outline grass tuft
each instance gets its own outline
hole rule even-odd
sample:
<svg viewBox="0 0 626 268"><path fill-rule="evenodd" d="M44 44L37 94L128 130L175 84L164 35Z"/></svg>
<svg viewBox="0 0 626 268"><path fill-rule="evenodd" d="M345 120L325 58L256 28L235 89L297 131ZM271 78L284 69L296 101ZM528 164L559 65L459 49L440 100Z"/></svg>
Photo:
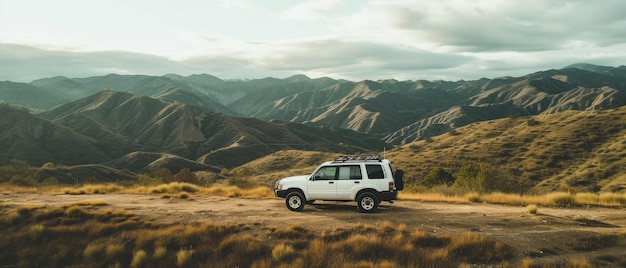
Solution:
<svg viewBox="0 0 626 268"><path fill-rule="evenodd" d="M104 251L104 247L102 244L98 243L92 243L88 245L87 246L83 251L83 255L85 258L92 259L99 259Z"/></svg>
<svg viewBox="0 0 626 268"><path fill-rule="evenodd" d="M527 208L528 213L535 215L538 213L538 209L537 205L531 204L533 205L528 205Z"/></svg>
<svg viewBox="0 0 626 268"><path fill-rule="evenodd" d="M29 227L28 232L28 236L31 240L36 241L43 233L45 228L44 227L42 224L37 224Z"/></svg>
<svg viewBox="0 0 626 268"><path fill-rule="evenodd" d="M113 260L117 259L124 255L125 252L125 248L123 244L108 244L106 248L106 255L108 259Z"/></svg>
<svg viewBox="0 0 626 268"><path fill-rule="evenodd" d="M177 252L176 256L177 260L177 264L180 268L181 267L188 265L191 261L192 256L193 254L193 250L191 249L181 249Z"/></svg>
<svg viewBox="0 0 626 268"><path fill-rule="evenodd" d="M158 260L164 257L167 253L167 248L164 246L157 246L154 251L153 258L157 260Z"/></svg>
<svg viewBox="0 0 626 268"><path fill-rule="evenodd" d="M296 256L296 252L293 246L285 244L277 244L272 250L272 258L277 261L279 262L288 261L292 259Z"/></svg>
<svg viewBox="0 0 626 268"><path fill-rule="evenodd" d="M147 255L146 251L142 250L137 250L133 255L132 260L130 264L130 267L142 267L147 261Z"/></svg>

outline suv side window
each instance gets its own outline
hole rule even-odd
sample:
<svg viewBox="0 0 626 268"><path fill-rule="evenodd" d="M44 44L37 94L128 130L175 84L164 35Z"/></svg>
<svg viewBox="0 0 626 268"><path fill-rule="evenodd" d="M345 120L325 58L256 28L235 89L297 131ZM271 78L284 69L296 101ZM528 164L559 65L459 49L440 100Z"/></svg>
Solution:
<svg viewBox="0 0 626 268"><path fill-rule="evenodd" d="M341 180L358 180L362 179L361 171L360 166L356 165L352 165L350 166L340 166L339 169L339 174L338 179Z"/></svg>
<svg viewBox="0 0 626 268"><path fill-rule="evenodd" d="M369 179L383 179L385 178L382 166L378 164L366 164L366 169L368 176Z"/></svg>
<svg viewBox="0 0 626 268"><path fill-rule="evenodd" d="M336 179L337 167L335 166L327 166L325 167L321 167L317 172L314 177L314 180L334 180Z"/></svg>

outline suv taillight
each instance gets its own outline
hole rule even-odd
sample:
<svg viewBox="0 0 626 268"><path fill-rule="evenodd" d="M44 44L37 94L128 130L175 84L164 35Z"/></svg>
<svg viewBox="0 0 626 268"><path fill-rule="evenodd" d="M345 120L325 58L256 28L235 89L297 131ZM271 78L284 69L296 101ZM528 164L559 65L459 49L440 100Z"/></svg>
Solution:
<svg viewBox="0 0 626 268"><path fill-rule="evenodd" d="M389 182L389 191L394 191L395 189L395 187L394 182Z"/></svg>

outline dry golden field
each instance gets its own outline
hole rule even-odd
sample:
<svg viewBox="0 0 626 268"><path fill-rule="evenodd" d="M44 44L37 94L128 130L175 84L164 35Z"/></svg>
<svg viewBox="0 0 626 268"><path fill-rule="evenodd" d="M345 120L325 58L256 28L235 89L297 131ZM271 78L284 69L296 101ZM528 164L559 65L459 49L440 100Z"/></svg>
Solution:
<svg viewBox="0 0 626 268"><path fill-rule="evenodd" d="M2 229L0 266L36 267L87 266L112 267L400 267L471 267L478 266L507 267L624 267L626 256L623 249L626 245L626 215L624 207L584 206L563 207L489 204L470 199L431 201L414 201L418 199L435 200L432 196L406 195L394 204L384 203L376 214L363 214L358 212L353 202L321 202L306 206L302 213L290 212L282 199L268 197L262 188L243 190L233 187L221 189L174 184L148 188L116 189L111 186L88 186L76 189L70 188L31 189L6 187L0 196L0 225Z"/></svg>

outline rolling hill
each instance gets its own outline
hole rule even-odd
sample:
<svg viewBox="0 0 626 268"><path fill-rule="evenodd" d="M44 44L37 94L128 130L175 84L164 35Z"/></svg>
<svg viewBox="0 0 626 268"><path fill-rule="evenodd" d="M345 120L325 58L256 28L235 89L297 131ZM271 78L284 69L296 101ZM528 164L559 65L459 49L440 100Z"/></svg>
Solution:
<svg viewBox="0 0 626 268"><path fill-rule="evenodd" d="M489 147L503 142L492 140L494 133L509 133L501 129L482 134L467 129L484 128L487 124L533 126L529 118L545 127L546 135L557 137L555 126L569 122L567 118L593 114L614 125L602 123L601 129L618 129L622 119L618 114L610 116L615 122L603 117L602 110L612 114L626 105L626 66L612 67L583 64L574 64L561 69L548 70L517 77L484 78L472 81L427 81L367 80L357 82L327 78L312 79L301 74L282 79L223 80L207 74L184 76L173 74L158 76L112 74L85 78L54 77L41 79L28 83L0 82L0 98L5 104L0 112L0 146L7 149L0 152L0 164L18 158L35 165L51 162L68 165L100 164L117 169L127 169L134 172L147 172L164 167L175 169L187 168L216 171L222 168L233 168L273 153L285 150L300 150L349 153L356 152L379 151L393 147L428 148L429 152L446 150L430 148L432 140L445 144L443 137L466 138L465 132L477 137L463 146L462 152L473 152L467 156L456 151L446 151L447 155L458 155L458 161L486 161L504 166L506 171L539 190L563 187L605 189L610 183L604 180L619 180L621 169L613 167L590 182L577 182L582 171L570 167L569 174L558 174L567 159L588 159L581 152L602 142L591 138L584 150L577 144L554 145L566 142L559 140L542 141L540 136L510 137L512 143L507 148ZM573 123L563 127L580 134L576 136L560 134L564 140L581 140L586 136L613 139L603 130L582 127ZM471 145L490 141L482 146L505 160L475 157L483 152L470 150ZM446 155L439 155L430 160L453 169L456 164L446 160ZM520 147L536 140L543 145L536 147L532 156ZM418 181L431 166L427 168L408 168ZM524 168L508 165L511 157L524 164ZM552 178L555 182L538 185L547 178ZM595 171L596 164L586 164ZM590 127L600 123L588 121ZM403 151L411 156L417 152ZM28 108L38 113L29 113Z"/></svg>
<svg viewBox="0 0 626 268"><path fill-rule="evenodd" d="M622 192L626 190L626 106L621 108L598 111L567 111L559 113L522 117L511 117L474 123L444 134L398 147L386 152L386 157L392 161L394 168L405 170L406 184L413 185L419 184L431 169L441 168L452 174L456 173L462 165L478 163L489 163L499 171L503 179L513 179L521 193L543 193L555 191L596 192ZM263 184L270 186L278 178L311 173L319 163L331 160L341 154L333 153L289 151L280 151L237 167L233 171L245 170L248 175Z"/></svg>
<svg viewBox="0 0 626 268"><path fill-rule="evenodd" d="M521 187L530 187L534 192L567 191L605 191L618 192L626 189L626 106L615 109L592 111L571 111L526 117L512 117L471 124L439 136L407 144L388 152L387 157L392 159L396 166L405 170L409 181L420 182L432 168L442 168L452 173L456 172L460 166L472 163L490 163L504 174L518 181Z"/></svg>
<svg viewBox="0 0 626 268"><path fill-rule="evenodd" d="M179 167L196 162L197 169L213 167L232 167L282 149L300 149L348 152L383 149L385 144L381 141L363 134L345 130L333 131L329 129L289 123L269 122L257 119L233 117L189 104L171 103L147 97L109 90L105 90L88 97L61 105L36 115L4 105L1 123L2 129L0 142L3 147L9 149L1 153L4 164L13 158L19 158L35 165L51 162L69 165L110 162L113 167L134 170L149 170L160 166ZM129 153L148 152L159 154L160 163L152 163L158 159L139 161Z"/></svg>

